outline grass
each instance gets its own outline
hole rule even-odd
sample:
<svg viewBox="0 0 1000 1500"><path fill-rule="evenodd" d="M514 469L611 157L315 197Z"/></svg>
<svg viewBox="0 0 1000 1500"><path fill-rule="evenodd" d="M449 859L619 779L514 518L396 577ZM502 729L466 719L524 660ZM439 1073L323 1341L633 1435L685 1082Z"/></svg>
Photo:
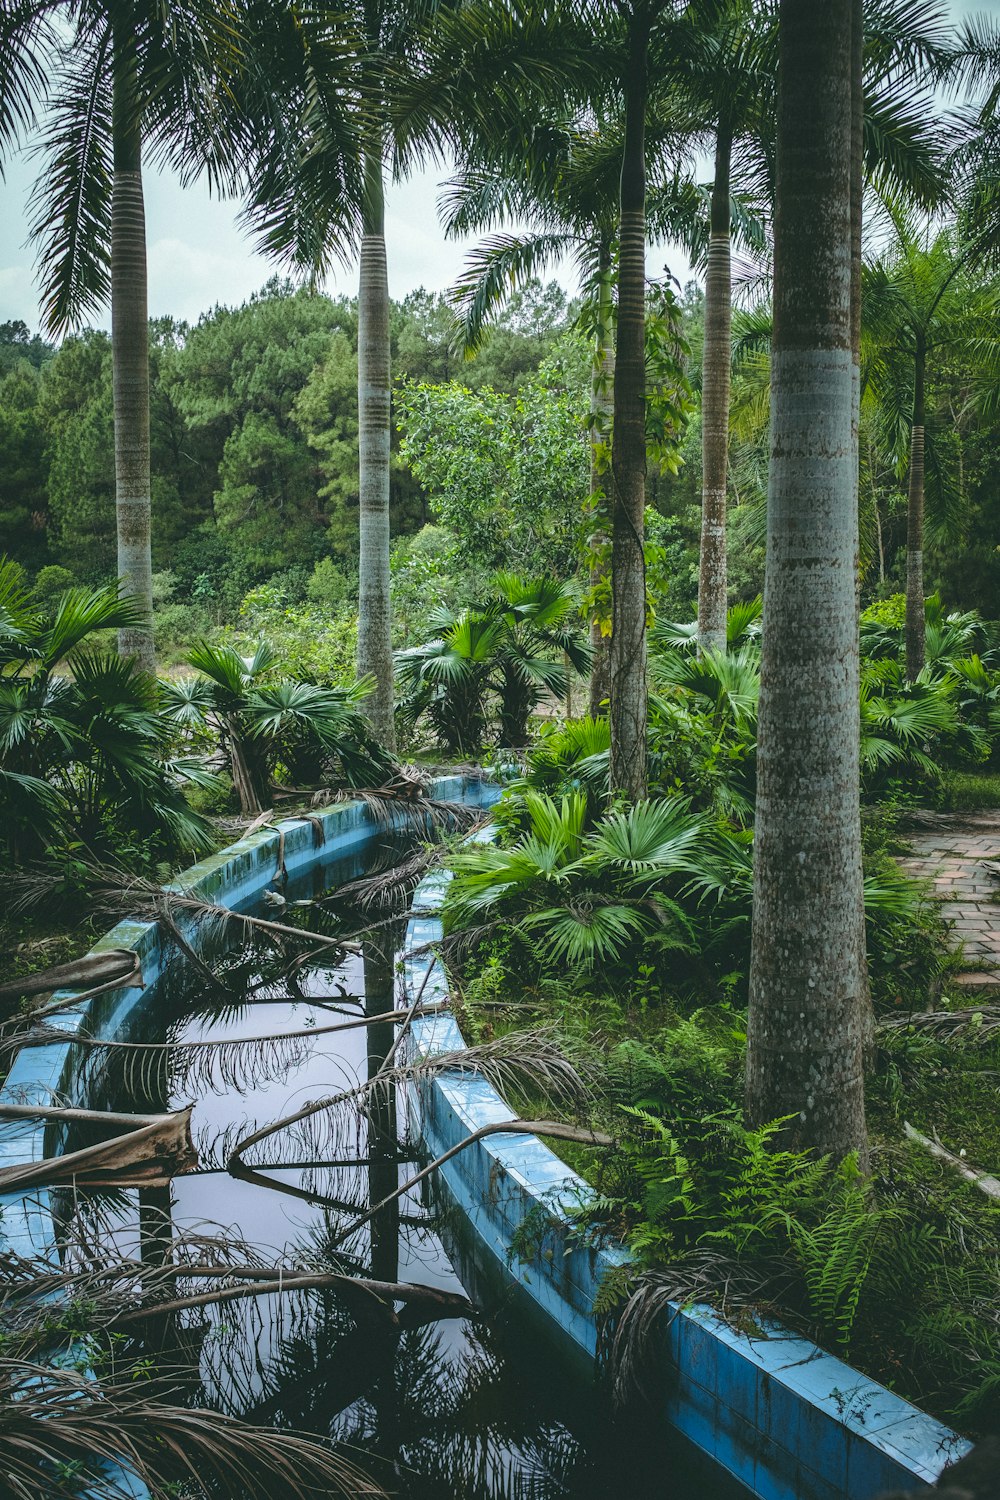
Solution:
<svg viewBox="0 0 1000 1500"><path fill-rule="evenodd" d="M944 782L942 806L945 811L971 811L993 809L1000 809L1000 769L984 770L977 771L951 771L947 773Z"/></svg>

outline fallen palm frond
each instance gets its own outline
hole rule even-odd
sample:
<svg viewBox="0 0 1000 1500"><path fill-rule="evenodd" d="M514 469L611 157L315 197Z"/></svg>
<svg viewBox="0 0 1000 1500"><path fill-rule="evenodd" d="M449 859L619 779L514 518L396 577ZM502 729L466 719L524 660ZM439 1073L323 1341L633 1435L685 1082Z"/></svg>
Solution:
<svg viewBox="0 0 1000 1500"><path fill-rule="evenodd" d="M612 1371L614 1399L622 1404L647 1389L651 1374L660 1370L664 1336L672 1320L693 1304L709 1304L714 1316L734 1319L779 1306L787 1306L796 1288L796 1269L785 1259L742 1261L705 1249L682 1255L668 1268L654 1271L625 1268L612 1286L606 1282L598 1295L598 1311L602 1318L602 1343Z"/></svg>
<svg viewBox="0 0 1000 1500"><path fill-rule="evenodd" d="M310 1102L292 1113L244 1136L230 1152L227 1165L232 1176L312 1201L312 1196L306 1190L277 1181L248 1166L244 1159L248 1151L265 1140L316 1116L328 1115L350 1104L358 1109L380 1097L391 1097L399 1084L423 1081L445 1072L476 1073L489 1079L500 1092L529 1088L541 1092L543 1096L579 1111L591 1096L586 1081L558 1043L554 1031L537 1031L528 1033L511 1033L499 1040L413 1059L399 1065L394 1060L400 1037L377 1075L336 1093Z"/></svg>
<svg viewBox="0 0 1000 1500"><path fill-rule="evenodd" d="M191 1136L189 1109L155 1116L134 1116L129 1122L132 1128L109 1141L52 1157L0 1169L0 1192L24 1191L28 1188L68 1183L84 1186L114 1185L119 1187L165 1185L176 1175L198 1161ZM16 1114L7 1109L0 1111L2 1117L23 1118L32 1113L48 1119L72 1117L78 1121L85 1117L91 1122L111 1123L128 1117L103 1115L99 1112L46 1110L15 1106Z"/></svg>
<svg viewBox="0 0 1000 1500"><path fill-rule="evenodd" d="M216 1287L209 1291L176 1297L161 1303L144 1302L142 1306L115 1314L109 1326L114 1328L152 1317L200 1307L213 1306L238 1299L290 1294L308 1291L336 1291L359 1322L372 1320L399 1326L399 1320L392 1305L397 1301L422 1312L425 1321L475 1317L476 1308L464 1295L419 1283L388 1282L330 1272L312 1272L282 1267L233 1268L222 1266L194 1267L186 1266L179 1272L171 1270L172 1277L234 1281L238 1284Z"/></svg>
<svg viewBox="0 0 1000 1500"><path fill-rule="evenodd" d="M943 1161L988 1196L995 1199L1000 1199L1000 1180L986 1171L975 1166L947 1149L936 1136L932 1139L918 1131L907 1122L904 1122L904 1133L907 1139L921 1146L936 1158Z"/></svg>
<svg viewBox="0 0 1000 1500"><path fill-rule="evenodd" d="M376 789L358 788L320 789L311 800L314 807L322 807L331 803L361 801L374 818L390 827L424 829L470 830L483 820L483 810L465 803L436 798L428 794L424 782L414 777L404 775Z"/></svg>
<svg viewBox="0 0 1000 1500"><path fill-rule="evenodd" d="M946 1041L960 1038L964 1042L974 1041L985 1042L994 1040L1000 1028L1000 1006L982 1005L885 1016L879 1019L877 1030L882 1034L891 1035L913 1030Z"/></svg>
<svg viewBox="0 0 1000 1500"><path fill-rule="evenodd" d="M336 1248L391 1204L406 1194L467 1148L493 1135L500 1134L529 1134L593 1146L611 1147L614 1143L612 1137L587 1127L576 1126L563 1121L518 1119L496 1122L479 1127L462 1140L438 1156L358 1217L332 1240L331 1245Z"/></svg>
<svg viewBox="0 0 1000 1500"><path fill-rule="evenodd" d="M280 1031L256 1036L137 1042L90 1036L45 1025L36 1026L22 1034L6 1037L0 1046L0 1052L47 1045L61 1040L75 1046L115 1055L121 1071L122 1087L136 1097L157 1097L166 1093L243 1091L286 1078L293 1069L302 1065L318 1038L377 1025L409 1021L413 1014L435 1014L447 1008L447 1001L437 1001L413 1011L413 1007L363 1016L321 1026L309 1025L295 1031Z"/></svg>
<svg viewBox="0 0 1000 1500"><path fill-rule="evenodd" d="M183 1408L157 1398L156 1382L102 1383L75 1372L0 1357L0 1467L4 1471L6 1493L18 1500L66 1500L68 1475L74 1491L103 1500L127 1500L135 1494L136 1479L156 1498L182 1492L193 1497L230 1496L235 1500L271 1500L277 1493L298 1500L336 1494L353 1497L383 1495L383 1491L351 1462L319 1442L295 1433L252 1425L215 1412Z"/></svg>
<svg viewBox="0 0 1000 1500"><path fill-rule="evenodd" d="M440 862L442 850L438 848L419 847L406 858L384 869L371 871L362 877L340 885L332 895L337 903L346 902L355 904L364 911L391 905L413 890L425 873Z"/></svg>
<svg viewBox="0 0 1000 1500"><path fill-rule="evenodd" d="M84 993L73 997L72 1004L118 986L126 987L130 980L142 985L141 969L137 955L130 950L117 949L87 955L71 962L47 968L0 985L0 1006L20 999L64 989L85 989Z"/></svg>

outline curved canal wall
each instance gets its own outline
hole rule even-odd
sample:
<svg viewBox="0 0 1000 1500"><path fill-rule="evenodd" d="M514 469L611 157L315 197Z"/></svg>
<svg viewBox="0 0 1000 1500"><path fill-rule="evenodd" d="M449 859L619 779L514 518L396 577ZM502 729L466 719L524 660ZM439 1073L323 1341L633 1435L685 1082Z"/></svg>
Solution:
<svg viewBox="0 0 1000 1500"><path fill-rule="evenodd" d="M660 1407L663 1419L763 1500L872 1500L886 1490L924 1492L970 1445L958 1434L806 1339L772 1323L756 1337L735 1331L706 1306L674 1306L663 1336L667 1379ZM592 1307L603 1278L628 1260L621 1249L588 1247L572 1236L567 1212L589 1195L590 1187L534 1135L499 1135L475 1141L438 1169L442 1189L461 1212L481 1254L494 1261L496 1272L516 1282L568 1341L593 1360L599 1335ZM515 1115L486 1080L471 1074L443 1073L408 1086L411 1125L431 1157L440 1155L485 1125L513 1120ZM425 1002L446 1000L449 986L442 965L430 950L442 934L440 911L450 874L439 870L426 877L415 892L406 943L406 981L411 997L422 988ZM443 1013L413 1021L413 1046L426 1057L465 1046L454 1016Z"/></svg>
<svg viewBox="0 0 1000 1500"><path fill-rule="evenodd" d="M871 1500L885 1489L924 1491L969 1446L960 1436L810 1342L774 1324L753 1337L734 1331L705 1306L677 1307L664 1333L667 1377L661 1405L662 1418L764 1500ZM591 1190L536 1137L507 1135L476 1141L440 1169L441 1187L462 1213L480 1254L493 1262L496 1273L518 1284L561 1336L590 1361L597 1354L597 1327L592 1308L603 1277L627 1259L620 1249L586 1247L569 1234L568 1210ZM359 801L267 826L184 872L173 885L235 910L251 908L283 869L290 879L348 855L379 834L405 829L405 821L381 822ZM130 949L140 958L143 984L118 989L51 1018L67 1038L21 1052L0 1091L3 1103L86 1104L86 1072L74 1057L73 1036L80 1027L109 1038L126 1031L141 1007L151 1004L178 950L153 921L120 922L91 950ZM513 1113L487 1081L470 1074L440 1074L408 1087L409 1116L431 1156L439 1155L483 1125L513 1118ZM431 949L441 935L440 909L449 875L437 870L418 886L407 930L405 976L409 991L431 1001L447 998L447 977ZM0 1196L0 1240L7 1250L30 1258L57 1250L49 1190ZM60 1149L59 1128L21 1121L0 1123L0 1166L39 1159ZM465 1046L454 1017L444 1013L413 1022L413 1046L425 1056ZM488 807L498 796L497 787L470 777L447 777L433 785L434 796Z"/></svg>

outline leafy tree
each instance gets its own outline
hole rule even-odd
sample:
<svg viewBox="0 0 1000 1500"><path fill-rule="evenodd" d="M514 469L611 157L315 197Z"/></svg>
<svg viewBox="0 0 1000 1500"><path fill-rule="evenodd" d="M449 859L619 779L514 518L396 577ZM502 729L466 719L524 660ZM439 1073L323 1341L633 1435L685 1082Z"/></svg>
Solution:
<svg viewBox="0 0 1000 1500"><path fill-rule="evenodd" d="M458 538L472 560L486 567L516 567L528 556L561 577L573 573L586 525L583 501L588 492L587 393L589 355L580 341L564 341L559 358L546 364L514 397L487 389L473 391L456 383L446 386L406 385L397 397L404 460L429 492L435 516Z"/></svg>
<svg viewBox="0 0 1000 1500"><path fill-rule="evenodd" d="M341 353L354 330L354 313L347 302L331 300L275 279L239 309L220 307L202 317L172 361L172 400L187 426L205 445L208 463L218 466L213 501L215 521L231 555L241 561L245 588L271 571L297 565L309 568L325 551L325 513L320 500L320 470L303 430L298 403L315 370L327 363L336 334Z"/></svg>
<svg viewBox="0 0 1000 1500"><path fill-rule="evenodd" d="M78 578L98 582L115 576L115 518L114 427L110 338L105 333L88 330L64 340L57 354L47 368L39 395L38 414L45 437L49 462L48 501L51 520L51 551L64 566L69 566Z"/></svg>
<svg viewBox="0 0 1000 1500"><path fill-rule="evenodd" d="M54 346L37 335L32 336L28 326L21 320L12 320L0 324L0 374L6 374L24 360L38 370L55 352Z"/></svg>
<svg viewBox="0 0 1000 1500"><path fill-rule="evenodd" d="M48 556L48 467L43 429L37 417L41 382L37 367L27 360L21 360L0 377L0 533L11 557L33 571L44 564Z"/></svg>

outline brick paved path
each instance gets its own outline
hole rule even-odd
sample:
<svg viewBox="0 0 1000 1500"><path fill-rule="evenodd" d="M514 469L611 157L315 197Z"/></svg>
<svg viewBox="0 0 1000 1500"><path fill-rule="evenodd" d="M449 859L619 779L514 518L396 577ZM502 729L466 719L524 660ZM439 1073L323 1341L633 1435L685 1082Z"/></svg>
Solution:
<svg viewBox="0 0 1000 1500"><path fill-rule="evenodd" d="M942 903L943 915L954 923L954 937L964 945L964 954L975 974L957 976L968 987L992 985L1000 981L1000 973L990 974L981 971L1000 971L1000 903L994 899L1000 892L1000 814L992 811L979 813L921 813L915 816L904 833L913 853L898 860L902 867L918 878L931 881L933 890Z"/></svg>

